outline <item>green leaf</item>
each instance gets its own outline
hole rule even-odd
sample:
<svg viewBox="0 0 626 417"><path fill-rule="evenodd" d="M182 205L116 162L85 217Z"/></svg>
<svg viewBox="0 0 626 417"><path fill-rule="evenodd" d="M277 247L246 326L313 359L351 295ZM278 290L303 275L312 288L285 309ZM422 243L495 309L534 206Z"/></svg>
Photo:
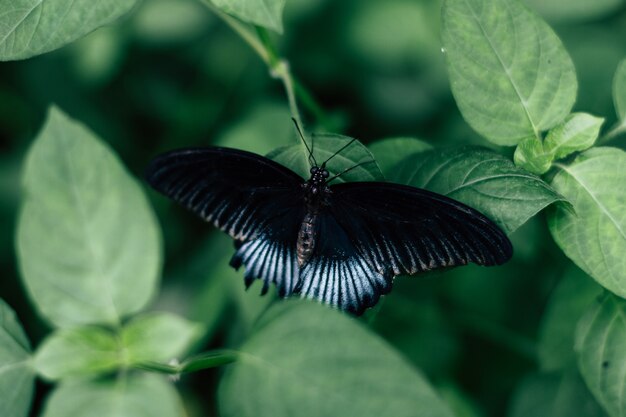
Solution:
<svg viewBox="0 0 626 417"><path fill-rule="evenodd" d="M412 137L397 137L379 140L368 145L368 148L373 155L385 177L390 177L396 164L410 155L432 149L432 146L426 142Z"/></svg>
<svg viewBox="0 0 626 417"><path fill-rule="evenodd" d="M35 367L41 376L47 379L52 380L74 377L91 376L111 371L122 365L123 361L120 350L120 344L114 333L104 328L91 326L57 330L41 344L35 355Z"/></svg>
<svg viewBox="0 0 626 417"><path fill-rule="evenodd" d="M618 66L614 77L613 86L613 98L617 116L623 125L626 125L626 58L620 62Z"/></svg>
<svg viewBox="0 0 626 417"><path fill-rule="evenodd" d="M598 137L599 131L604 122L604 118L598 118L586 113L572 113L561 123L549 131L544 142L544 147L546 151L554 155L554 159L560 159L565 157L574 152L586 150L592 146Z"/></svg>
<svg viewBox="0 0 626 417"><path fill-rule="evenodd" d="M507 233L511 233L540 211L552 203L563 200L550 186L537 177L515 166L510 160L488 149L473 147L462 147L462 148L428 151L407 158L397 166L395 174L391 177L393 181L433 191L458 200L478 210L493 220Z"/></svg>
<svg viewBox="0 0 626 417"><path fill-rule="evenodd" d="M115 381L79 381L63 384L53 392L48 399L42 417L181 417L184 413L178 395L173 387L160 376L149 374L132 374L127 376L123 376Z"/></svg>
<svg viewBox="0 0 626 417"><path fill-rule="evenodd" d="M626 412L626 350L626 301L607 293L604 298L595 303L579 323L576 336L576 346L579 368L587 385L598 401L612 417L622 417Z"/></svg>
<svg viewBox="0 0 626 417"><path fill-rule="evenodd" d="M508 417L602 417L606 416L588 389L575 369L569 369L563 372L542 373L533 375L525 379L516 390Z"/></svg>
<svg viewBox="0 0 626 417"><path fill-rule="evenodd" d="M221 415L242 417L253 416L291 417L342 416L378 417L383 416L406 417L410 416L447 417L452 415L421 374L378 337L371 333L354 319L335 310L315 303L291 300L275 304L258 324L257 331L242 347L239 360L229 367L220 387L219 395Z"/></svg>
<svg viewBox="0 0 626 417"><path fill-rule="evenodd" d="M357 181L382 181L384 178L371 152L363 145L359 141L355 141L348 145L353 139L345 136L330 134L318 134L311 137L311 141L314 146L314 156L319 165L329 158L343 147L348 146L331 159L327 166L331 177L360 163L365 163L353 169L336 179L334 183ZM279 148L269 153L267 157L285 165L305 179L310 177L310 167L305 150L302 144L296 144Z"/></svg>
<svg viewBox="0 0 626 417"><path fill-rule="evenodd" d="M0 61L23 59L27 58L57 49L87 34L100 27L111 23L132 9L138 0L100 0L95 2L91 0L77 0L69 2L62 0L0 0Z"/></svg>
<svg viewBox="0 0 626 417"><path fill-rule="evenodd" d="M540 366L543 371L559 370L575 365L576 361L574 350L575 331L577 323L593 302L602 293L603 289L586 274L577 268L571 267L565 272L550 298L541 322L539 340L539 358Z"/></svg>
<svg viewBox="0 0 626 417"><path fill-rule="evenodd" d="M31 364L30 345L14 311L0 298L0 415L10 417L27 417L30 408L34 385L34 378Z"/></svg>
<svg viewBox="0 0 626 417"><path fill-rule="evenodd" d="M280 33L283 31L283 25L282 16L285 0L260 0L252 2L248 0L202 0L209 1L225 13L232 15L246 22L256 25L262 26Z"/></svg>
<svg viewBox="0 0 626 417"><path fill-rule="evenodd" d="M573 204L574 212L558 205L548 213L548 225L554 239L567 256L605 288L621 296L626 296L626 222L626 213L623 208L626 195L623 185L626 181L626 153L617 148L594 148L583 153L569 166L557 165L562 170L552 179L552 186Z"/></svg>
<svg viewBox="0 0 626 417"><path fill-rule="evenodd" d="M443 11L443 39L452 91L465 120L478 132L494 143L501 145L515 145L523 139L532 136L539 137L539 132L549 129L565 118L569 113L576 98L577 84L574 66L561 42L549 26L516 0L445 0Z"/></svg>
<svg viewBox="0 0 626 417"><path fill-rule="evenodd" d="M161 265L161 243L160 232L154 215L138 183L131 177L111 150L82 125L70 119L57 109L52 107L46 124L30 149L26 160L23 179L26 195L18 224L17 239L18 257L23 279L30 294L42 315L57 326L97 323L117 324L122 316L141 310L148 303L156 288Z"/></svg>
<svg viewBox="0 0 626 417"><path fill-rule="evenodd" d="M534 174L540 175L545 173L550 169L553 158L552 153L548 152L544 149L544 143L538 138L534 136L531 136L519 142L514 154L514 161L516 165Z"/></svg>
<svg viewBox="0 0 626 417"><path fill-rule="evenodd" d="M169 313L150 313L134 319L124 327L121 333L121 340L127 356L128 363L137 363L147 361L166 362L181 355L201 336L203 328L200 324L191 322L179 316Z"/></svg>

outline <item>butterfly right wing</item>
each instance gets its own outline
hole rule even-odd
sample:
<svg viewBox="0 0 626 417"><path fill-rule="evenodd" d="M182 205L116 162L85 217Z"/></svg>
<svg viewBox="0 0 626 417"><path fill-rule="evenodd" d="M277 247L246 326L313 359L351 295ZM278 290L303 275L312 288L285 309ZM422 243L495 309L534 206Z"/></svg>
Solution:
<svg viewBox="0 0 626 417"><path fill-rule="evenodd" d="M303 216L304 206L301 184L305 181L292 171L269 159L252 153L233 149L212 147L176 150L156 157L146 171L147 182L156 190L178 202L235 239L238 250L230 262L234 268L246 265L245 282L249 286L255 278L263 279L265 292L270 282L276 285L281 296L290 295L297 279L297 271L295 250L297 233Z"/></svg>

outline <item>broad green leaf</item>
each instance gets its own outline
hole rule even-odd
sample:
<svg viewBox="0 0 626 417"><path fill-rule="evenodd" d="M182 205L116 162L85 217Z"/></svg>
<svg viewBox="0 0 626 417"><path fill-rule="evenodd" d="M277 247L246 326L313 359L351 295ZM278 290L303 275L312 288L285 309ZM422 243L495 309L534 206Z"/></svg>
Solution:
<svg viewBox="0 0 626 417"><path fill-rule="evenodd" d="M613 86L613 95L614 103L618 119L620 120L623 125L626 125L626 59L623 59L619 64L614 77Z"/></svg>
<svg viewBox="0 0 626 417"><path fill-rule="evenodd" d="M259 0L255 1L243 0L201 0L206 2L210 2L224 12L234 16L246 22L268 28L280 33L283 31L283 22L282 16L285 0Z"/></svg>
<svg viewBox="0 0 626 417"><path fill-rule="evenodd" d="M30 345L14 311L0 298L0 416L15 417L27 417L30 408L34 385L34 377L31 365Z"/></svg>
<svg viewBox="0 0 626 417"><path fill-rule="evenodd" d="M200 337L203 330L202 326L170 313L150 313L134 319L123 328L121 334L121 342L124 348L128 363L137 363L146 361L167 362L181 355Z"/></svg>
<svg viewBox="0 0 626 417"><path fill-rule="evenodd" d="M549 129L566 117L575 101L577 89L575 70L572 61L552 29L517 0L446 0L443 9L443 39L452 91L463 117L475 130L494 143L501 145L515 145L521 140L530 136L539 136L539 132Z"/></svg>
<svg viewBox="0 0 626 417"><path fill-rule="evenodd" d="M123 316L141 310L150 299L156 288L161 265L161 239L156 219L138 183L131 177L111 150L82 125L70 119L57 109L52 107L45 125L29 151L25 165L23 180L26 194L18 225L17 238L18 257L23 279L30 294L42 315L57 326L97 323L117 324Z"/></svg>
<svg viewBox="0 0 626 417"><path fill-rule="evenodd" d="M516 390L508 416L515 417L605 417L606 415L587 388L576 370L571 368L561 372L556 372L535 374L525 379Z"/></svg>
<svg viewBox="0 0 626 417"><path fill-rule="evenodd" d="M45 339L37 350L34 360L35 367L39 374L48 380L54 380L73 377L92 376L111 371L122 365L124 359L121 353L121 346L115 334L104 328L93 326L80 327L58 330Z"/></svg>
<svg viewBox="0 0 626 417"><path fill-rule="evenodd" d="M114 21L132 9L138 0L77 0L68 2L63 0L0 0L0 61L23 59L54 50L63 46L89 33L98 28Z"/></svg>
<svg viewBox="0 0 626 417"><path fill-rule="evenodd" d="M586 150L594 144L598 136L600 128L604 122L604 118L598 118L586 113L572 113L561 123L549 131L544 142L544 147L546 151L554 155L554 159L560 159L565 157L574 152Z"/></svg>
<svg viewBox="0 0 626 417"><path fill-rule="evenodd" d="M574 350L575 331L577 323L593 302L602 292L602 288L592 279L578 268L572 267L565 272L550 298L541 322L538 349L540 366L543 371L559 370L575 365L576 361Z"/></svg>
<svg viewBox="0 0 626 417"><path fill-rule="evenodd" d="M584 152L569 166L559 165L560 170L552 181L552 186L573 205L574 211L557 206L548 213L548 224L553 237L561 249L582 269L604 287L621 296L626 296L626 212L624 208L626 201L626 193L622 185L626 182L626 153L620 149L604 147L592 149Z"/></svg>
<svg viewBox="0 0 626 417"><path fill-rule="evenodd" d="M340 416L378 417L383 416L406 417L411 416L448 417L452 415L421 374L384 342L352 318L337 311L315 303L291 300L275 304L258 324L257 330L241 348L239 360L230 366L221 384L219 394L220 415L244 417L251 416L293 417Z"/></svg>
<svg viewBox="0 0 626 417"><path fill-rule="evenodd" d="M531 136L519 142L514 154L514 161L516 165L534 174L540 175L545 173L550 169L553 158L552 154L544 149L544 144L540 139L535 136Z"/></svg>
<svg viewBox="0 0 626 417"><path fill-rule="evenodd" d="M397 168L395 174L390 178L392 181L430 190L458 200L478 210L493 220L507 233L511 233L544 208L563 199L550 186L537 177L515 166L510 160L499 154L487 149L475 147L461 147L463 148L437 150L424 152L405 159Z"/></svg>
<svg viewBox="0 0 626 417"><path fill-rule="evenodd" d="M535 11L544 17L553 21L591 20L607 14L618 8L623 4L623 0L596 0L592 1L586 0L525 0L526 3Z"/></svg>
<svg viewBox="0 0 626 417"><path fill-rule="evenodd" d="M393 172L393 168L403 159L413 154L432 149L432 145L418 139L409 137L397 137L379 140L367 146L373 155L385 177L390 177Z"/></svg>
<svg viewBox="0 0 626 417"><path fill-rule="evenodd" d="M185 415L177 393L173 387L161 376L150 374L130 374L120 376L116 381L79 381L63 384L52 392L45 405L43 417L179 417Z"/></svg>
<svg viewBox="0 0 626 417"><path fill-rule="evenodd" d="M358 164L364 163L335 179L333 183L356 181L383 181L383 176L371 152L357 140L349 144L353 139L345 136L330 134L318 134L311 136L309 143L313 143L315 160L320 165L343 147L348 146L331 159L326 167L329 171L331 177L353 167ZM306 150L302 144L296 144L279 148L269 153L267 157L285 165L305 179L310 178L310 165L307 158Z"/></svg>
<svg viewBox="0 0 626 417"><path fill-rule="evenodd" d="M595 303L579 323L576 335L576 348L579 368L587 385L598 401L612 417L620 417L626 415L626 350L626 301L611 294L607 294L604 298Z"/></svg>

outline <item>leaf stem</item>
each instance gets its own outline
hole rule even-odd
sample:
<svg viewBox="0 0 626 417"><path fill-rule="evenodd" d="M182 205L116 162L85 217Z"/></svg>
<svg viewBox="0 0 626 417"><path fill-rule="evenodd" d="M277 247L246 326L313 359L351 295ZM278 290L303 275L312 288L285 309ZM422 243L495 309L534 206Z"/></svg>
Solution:
<svg viewBox="0 0 626 417"><path fill-rule="evenodd" d="M604 144L609 141L626 132L626 119L617 122L607 133L597 140L596 144L599 145Z"/></svg>
<svg viewBox="0 0 626 417"><path fill-rule="evenodd" d="M230 350L215 350L202 353L191 357L179 364L167 364L150 361L133 364L132 366L137 369L154 372L177 375L183 373L193 372L205 369L216 367L236 361L240 354L236 351Z"/></svg>
<svg viewBox="0 0 626 417"><path fill-rule="evenodd" d="M326 128L331 129L331 123L330 119L308 90L292 76L288 61L280 56L268 32L265 28L255 25L256 35L244 24L235 18L225 13L211 3L210 0L203 0L203 3L238 34L253 50L263 61L268 66L271 75L275 78L280 79L284 86L288 99L290 111L293 117L302 128L302 120L297 106L296 97L301 100L302 104L307 108L320 124Z"/></svg>

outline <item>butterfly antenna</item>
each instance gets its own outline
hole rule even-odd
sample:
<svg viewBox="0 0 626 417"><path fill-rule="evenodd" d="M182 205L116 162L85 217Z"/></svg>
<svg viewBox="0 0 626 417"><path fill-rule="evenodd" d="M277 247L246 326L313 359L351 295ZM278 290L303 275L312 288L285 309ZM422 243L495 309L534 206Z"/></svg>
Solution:
<svg viewBox="0 0 626 417"><path fill-rule="evenodd" d="M366 161L357 164L349 168L348 168L341 172L329 178L326 182L327 183L339 177L344 174L345 174L354 169L360 166L370 163L374 163L376 161L373 159Z"/></svg>
<svg viewBox="0 0 626 417"><path fill-rule="evenodd" d="M298 132L301 139L307 150L309 154L308 157L308 161L311 166L318 166L318 165L313 154L312 148L309 147L306 141L298 123L295 118L292 117L292 120ZM312 141L312 145L313 147L313 143Z"/></svg>
<svg viewBox="0 0 626 417"><path fill-rule="evenodd" d="M323 162L321 166L322 168L326 166L326 165L330 160L341 152L349 146L354 142L356 141L356 138L354 138L347 143L347 144L342 147L332 155L326 160Z"/></svg>

